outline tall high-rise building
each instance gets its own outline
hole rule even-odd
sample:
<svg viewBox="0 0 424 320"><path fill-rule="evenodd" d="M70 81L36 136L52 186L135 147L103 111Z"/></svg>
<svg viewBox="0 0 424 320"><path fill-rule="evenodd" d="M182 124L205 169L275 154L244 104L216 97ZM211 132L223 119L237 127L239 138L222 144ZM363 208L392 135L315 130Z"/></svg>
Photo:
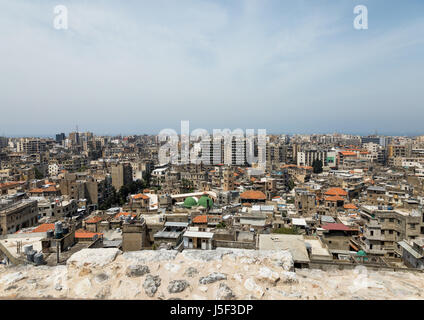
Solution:
<svg viewBox="0 0 424 320"><path fill-rule="evenodd" d="M65 134L66 133L59 133L61 134L56 134L56 142L58 143L62 143L63 139L64 141L66 137Z"/></svg>
<svg viewBox="0 0 424 320"><path fill-rule="evenodd" d="M6 147L8 144L8 138L6 137L0 137L0 149Z"/></svg>

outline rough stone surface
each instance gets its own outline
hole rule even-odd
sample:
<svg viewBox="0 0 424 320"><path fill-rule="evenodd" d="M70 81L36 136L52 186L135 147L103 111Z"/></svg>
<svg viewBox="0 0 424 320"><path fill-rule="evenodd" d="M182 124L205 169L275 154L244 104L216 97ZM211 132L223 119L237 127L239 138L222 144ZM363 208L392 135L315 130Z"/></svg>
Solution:
<svg viewBox="0 0 424 320"><path fill-rule="evenodd" d="M153 297L158 289L161 283L161 280L159 276L153 276L149 274L148 274L143 284L143 289L144 287L145 292L149 297Z"/></svg>
<svg viewBox="0 0 424 320"><path fill-rule="evenodd" d="M324 271L316 269L298 269L294 272L292 259L290 253L285 251L262 251L235 249L222 249L210 251L197 250L177 251L146 250L121 254L113 249L85 249L71 257L68 264L53 267L45 266L10 266L0 265L0 298L17 299L27 298L34 299L46 298L63 299L201 299L268 299L272 300L321 299L380 299L384 300L405 299L423 299L424 274L419 272L368 271L364 273L357 270L338 270ZM149 267L150 273L134 277L127 277L127 271L136 265ZM199 284L199 278L207 278L212 274L217 272L226 275L226 279L206 284ZM168 292L168 285L175 279L183 282L172 285L174 293ZM253 264L244 264L240 261L249 261ZM274 282L278 276L280 280Z"/></svg>
<svg viewBox="0 0 424 320"><path fill-rule="evenodd" d="M258 274L256 278L260 281L266 282L271 284L274 285L277 283L280 278L278 272L272 271L270 268L266 267L261 267Z"/></svg>
<svg viewBox="0 0 424 320"><path fill-rule="evenodd" d="M216 299L219 300L234 300L236 297L230 287L229 287L224 283L220 283L219 287L216 294Z"/></svg>
<svg viewBox="0 0 424 320"><path fill-rule="evenodd" d="M196 268L190 267L184 272L184 276L189 277L193 277L200 273L199 272Z"/></svg>
<svg viewBox="0 0 424 320"><path fill-rule="evenodd" d="M189 285L188 281L184 280L173 280L169 283L168 288L168 292L171 293L179 293L185 290Z"/></svg>
<svg viewBox="0 0 424 320"><path fill-rule="evenodd" d="M225 280L227 279L227 275L222 273L216 272L214 272L205 277L200 278L199 281L200 284L208 284L216 282L216 281Z"/></svg>
<svg viewBox="0 0 424 320"><path fill-rule="evenodd" d="M126 274L130 277L139 277L144 275L148 273L150 273L149 267L145 265L131 265L127 268Z"/></svg>
<svg viewBox="0 0 424 320"><path fill-rule="evenodd" d="M83 249L77 252L70 257L67 262L68 265L73 265L78 267L86 265L99 266L103 266L110 263L115 260L117 256L121 251L115 248L98 248L94 249Z"/></svg>

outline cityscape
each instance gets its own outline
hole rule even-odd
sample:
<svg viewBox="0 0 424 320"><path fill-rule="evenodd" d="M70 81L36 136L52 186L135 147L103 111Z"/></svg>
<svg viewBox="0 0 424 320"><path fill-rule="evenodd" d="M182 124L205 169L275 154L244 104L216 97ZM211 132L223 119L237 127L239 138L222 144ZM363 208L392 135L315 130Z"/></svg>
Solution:
<svg viewBox="0 0 424 320"><path fill-rule="evenodd" d="M107 299L163 299L174 297L185 299L335 299L343 292L348 299L357 296L391 298L406 290L406 298L419 298L421 289L402 288L407 280L412 287L422 282L421 272L424 268L424 136L413 137L334 134L300 135L266 135L265 140L265 165L247 163L247 138L236 134L231 138L190 140L196 156L191 152L187 162L160 163L159 155L164 149L172 152L168 139L160 139L158 135L98 136L90 132L57 133L55 138L1 138L0 203L1 228L0 249L3 266L35 266L18 272L9 268L0 287L3 295L43 297ZM27 277L40 277L46 269L37 269L37 265L54 269L53 276L35 286L21 281ZM317 285L317 278L330 273L342 288L332 291L325 282ZM125 285L117 286L117 278L112 276L113 268L120 268L125 279ZM253 155L260 153L259 137L253 137ZM381 271L378 276L371 274L362 279L358 270ZM393 288L376 280L384 276L392 281ZM299 288L310 285L310 292Z"/></svg>
<svg viewBox="0 0 424 320"><path fill-rule="evenodd" d="M262 307L284 311L283 301L334 300L423 300L424 279L424 72L424 1L410 0L399 3L380 0L300 1L272 0L187 0L69 1L0 0L0 279L0 301L107 301L104 310L120 309L112 304L124 300L143 312L149 302L158 313L173 317L262 316Z"/></svg>

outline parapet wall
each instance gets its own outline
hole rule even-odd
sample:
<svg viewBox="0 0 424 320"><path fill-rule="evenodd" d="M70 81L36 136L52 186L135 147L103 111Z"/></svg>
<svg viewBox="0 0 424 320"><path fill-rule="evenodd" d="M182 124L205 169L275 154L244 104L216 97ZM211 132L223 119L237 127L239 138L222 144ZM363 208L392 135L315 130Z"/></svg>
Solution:
<svg viewBox="0 0 424 320"><path fill-rule="evenodd" d="M25 265L12 267L0 265L0 296L10 298L113 299L267 299L421 299L424 277L419 273L383 271L375 271L364 268L349 270L296 269L294 273L292 255L287 251L267 251L219 248L215 250L185 250L181 252L174 250L147 250L123 253L117 249L96 249L84 249L71 256L67 264L54 267Z"/></svg>

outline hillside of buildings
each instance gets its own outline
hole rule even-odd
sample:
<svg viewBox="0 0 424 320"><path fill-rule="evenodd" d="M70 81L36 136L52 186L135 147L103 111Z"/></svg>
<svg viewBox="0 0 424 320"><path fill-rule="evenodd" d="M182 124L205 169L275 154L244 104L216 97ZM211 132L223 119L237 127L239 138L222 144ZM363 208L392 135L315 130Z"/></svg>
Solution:
<svg viewBox="0 0 424 320"><path fill-rule="evenodd" d="M293 269L293 259L289 251L263 251L238 249L198 250L185 250L181 252L173 250L146 250L122 253L119 249L84 249L72 255L64 265L52 266L35 266L31 265L9 266L0 266L0 294L1 298L86 299L221 299L229 300L234 299L415 299L421 299L424 280L421 273L409 272L365 271L361 269L345 270Z"/></svg>

